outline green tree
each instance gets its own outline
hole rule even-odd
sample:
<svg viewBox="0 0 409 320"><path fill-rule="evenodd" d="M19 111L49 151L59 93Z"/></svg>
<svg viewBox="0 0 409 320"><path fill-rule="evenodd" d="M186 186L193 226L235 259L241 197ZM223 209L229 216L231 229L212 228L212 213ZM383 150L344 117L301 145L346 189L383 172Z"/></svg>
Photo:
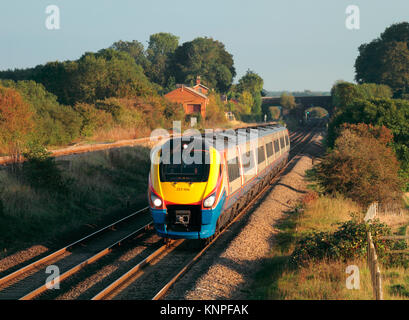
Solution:
<svg viewBox="0 0 409 320"><path fill-rule="evenodd" d="M177 48L179 44L179 37L176 36L170 33L162 33L151 34L147 51L147 58L150 63L147 74L150 80L162 86L162 87L171 86L172 79L169 84L168 81L170 76L168 70L171 57Z"/></svg>
<svg viewBox="0 0 409 320"><path fill-rule="evenodd" d="M129 54L135 61L135 63L141 66L145 71L149 68L150 64L150 62L147 57L146 54L143 44L136 40L130 41L123 41L121 40L116 42L109 48L119 51L125 52Z"/></svg>
<svg viewBox="0 0 409 320"><path fill-rule="evenodd" d="M281 96L280 100L280 104L281 106L290 110L295 108L296 107L295 98L290 94L288 94L284 92Z"/></svg>
<svg viewBox="0 0 409 320"><path fill-rule="evenodd" d="M355 99L363 99L386 98L391 98L393 94L391 88L386 85L382 85L371 83L365 83L357 85L352 83L343 81L336 81L331 90L332 101L334 106L341 109L352 103Z"/></svg>
<svg viewBox="0 0 409 320"><path fill-rule="evenodd" d="M200 37L184 43L177 48L173 56L170 73L175 77L177 83L194 84L196 77L200 75L203 84L220 92L227 92L231 85L234 77L236 74L234 66L233 56L226 51L224 44L211 38L204 37Z"/></svg>
<svg viewBox="0 0 409 320"><path fill-rule="evenodd" d="M254 99L252 95L249 91L245 91L243 92L242 92L239 98L237 108L236 108L240 115L247 115L251 114L252 108L254 104Z"/></svg>
<svg viewBox="0 0 409 320"><path fill-rule="evenodd" d="M355 62L355 78L358 83L368 83L387 84L392 88L395 97L399 97L409 92L409 53L408 49L409 41L409 23L405 22L391 25L378 38L367 44L362 44L359 48L359 54Z"/></svg>
<svg viewBox="0 0 409 320"><path fill-rule="evenodd" d="M248 91L252 93L261 93L263 89L263 79L256 73L250 70L247 70L246 74L238 81L237 90L239 92Z"/></svg>
<svg viewBox="0 0 409 320"><path fill-rule="evenodd" d="M409 52L408 48L407 43L403 42L391 42L384 54L381 58L380 77L380 83L384 83L394 89L395 96L400 97L404 94L409 93Z"/></svg>
<svg viewBox="0 0 409 320"><path fill-rule="evenodd" d="M263 83L263 79L256 73L250 70L248 70L244 76L240 79L237 85L236 90L241 93L245 91L249 92L252 94L254 102L251 108L251 112L253 116L257 117L261 117L262 97Z"/></svg>

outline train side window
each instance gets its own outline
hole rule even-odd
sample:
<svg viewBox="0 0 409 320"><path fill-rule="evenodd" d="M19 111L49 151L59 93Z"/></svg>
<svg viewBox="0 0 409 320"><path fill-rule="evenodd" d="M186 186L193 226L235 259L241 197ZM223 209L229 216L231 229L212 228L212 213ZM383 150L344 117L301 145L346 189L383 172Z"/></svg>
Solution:
<svg viewBox="0 0 409 320"><path fill-rule="evenodd" d="M289 144L289 138L287 134L285 137L286 142L286 146L290 145Z"/></svg>
<svg viewBox="0 0 409 320"><path fill-rule="evenodd" d="M274 154L272 142L270 142L266 144L266 148L267 156L268 158L272 156Z"/></svg>
<svg viewBox="0 0 409 320"><path fill-rule="evenodd" d="M258 148L258 164L259 164L265 161L265 157L264 146L262 146Z"/></svg>
<svg viewBox="0 0 409 320"><path fill-rule="evenodd" d="M239 160L238 157L237 157L228 161L227 165L228 167L228 173L229 181L231 182L239 178L240 176Z"/></svg>
<svg viewBox="0 0 409 320"><path fill-rule="evenodd" d="M281 148L284 148L285 146L284 141L284 137L280 137L280 142Z"/></svg>
<svg viewBox="0 0 409 320"><path fill-rule="evenodd" d="M275 153L278 153L280 150L279 142L277 138L275 141L274 139L274 145Z"/></svg>
<svg viewBox="0 0 409 320"><path fill-rule="evenodd" d="M242 155L242 160L243 168L245 173L249 171L254 168L255 164L254 162L254 158L253 151L250 150L243 154Z"/></svg>

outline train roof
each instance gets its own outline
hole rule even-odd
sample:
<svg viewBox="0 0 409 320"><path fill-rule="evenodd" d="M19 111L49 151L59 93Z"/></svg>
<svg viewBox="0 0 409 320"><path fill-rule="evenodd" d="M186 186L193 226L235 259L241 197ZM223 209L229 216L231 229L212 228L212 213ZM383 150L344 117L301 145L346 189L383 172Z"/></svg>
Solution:
<svg viewBox="0 0 409 320"><path fill-rule="evenodd" d="M186 136L182 136L181 142L186 142L195 140L196 142L200 143L201 140L204 146L208 151L209 146L213 146L220 151L230 147L229 144L237 145L251 141L255 139L269 135L286 130L287 128L284 126L276 124L277 125L271 125L256 127L241 128L236 130L230 129L222 131L214 131L210 133L201 134L200 136L196 135ZM168 140L165 144L168 143L173 144L172 140L177 140L181 137Z"/></svg>
<svg viewBox="0 0 409 320"><path fill-rule="evenodd" d="M236 145L248 142L252 140L286 130L287 128L281 125L269 125L265 126L244 128L233 130L227 130L220 132L214 132L211 134L207 134L201 136L207 144L214 146L218 150L222 150L226 149L226 143L231 143ZM225 143L219 143L223 139Z"/></svg>

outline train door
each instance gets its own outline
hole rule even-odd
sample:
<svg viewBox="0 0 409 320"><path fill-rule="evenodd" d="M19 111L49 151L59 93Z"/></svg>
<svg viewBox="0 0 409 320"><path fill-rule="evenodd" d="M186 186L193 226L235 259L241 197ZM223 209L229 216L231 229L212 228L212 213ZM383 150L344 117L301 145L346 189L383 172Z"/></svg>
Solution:
<svg viewBox="0 0 409 320"><path fill-rule="evenodd" d="M264 170L266 166L266 156L265 151L264 138L259 138L258 142L257 155L257 162L258 174Z"/></svg>
<svg viewBox="0 0 409 320"><path fill-rule="evenodd" d="M233 194L234 193L241 188L242 184L241 174L240 163L237 150L236 146L228 150L226 157L229 188L229 195Z"/></svg>
<svg viewBox="0 0 409 320"><path fill-rule="evenodd" d="M273 140L272 135L270 135L266 137L266 146L265 144L267 160L267 165L271 165L274 161L274 153Z"/></svg>
<svg viewBox="0 0 409 320"><path fill-rule="evenodd" d="M287 129L285 132L285 139L287 150L286 148L287 152L289 152L290 148L290 141L288 131Z"/></svg>
<svg viewBox="0 0 409 320"><path fill-rule="evenodd" d="M256 169L257 168L255 158L255 150L251 148L252 143L248 142L240 146L241 155L242 169L243 167L244 184L245 184L249 181L257 174Z"/></svg>
<svg viewBox="0 0 409 320"><path fill-rule="evenodd" d="M281 131L280 134L280 139L279 137L280 143L280 149L282 150L281 154L285 152L286 148L284 135L284 131Z"/></svg>
<svg viewBox="0 0 409 320"><path fill-rule="evenodd" d="M274 151L275 155L274 158L275 160L279 158L281 154L280 146L279 141L279 137L277 132L275 135L274 133L273 139Z"/></svg>

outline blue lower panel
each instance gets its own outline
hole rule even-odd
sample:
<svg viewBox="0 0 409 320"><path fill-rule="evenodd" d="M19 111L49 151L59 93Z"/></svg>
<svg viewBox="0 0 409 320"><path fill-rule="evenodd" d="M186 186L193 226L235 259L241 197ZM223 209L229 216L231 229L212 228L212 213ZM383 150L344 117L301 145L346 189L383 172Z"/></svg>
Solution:
<svg viewBox="0 0 409 320"><path fill-rule="evenodd" d="M154 209L150 208L154 223L154 225L158 235L162 237L174 239L200 239L207 238L213 235L215 231L217 221L220 215L226 198L224 193L217 206L213 209L206 210L202 210L202 223L200 231L185 232L179 231L175 231L167 230L166 221L166 210Z"/></svg>

